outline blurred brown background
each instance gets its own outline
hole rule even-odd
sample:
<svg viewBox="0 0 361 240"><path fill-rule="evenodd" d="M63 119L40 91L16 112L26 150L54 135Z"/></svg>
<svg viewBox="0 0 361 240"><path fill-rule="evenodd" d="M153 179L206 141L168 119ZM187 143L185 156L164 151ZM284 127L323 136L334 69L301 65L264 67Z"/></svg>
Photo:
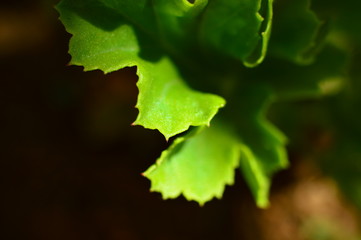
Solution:
<svg viewBox="0 0 361 240"><path fill-rule="evenodd" d="M235 186L227 188L223 200L214 200L202 207L193 202L188 202L182 198L164 201L158 193L149 193L150 183L140 174L150 166L168 144L158 132L130 126L137 114L135 107L137 93L135 68L127 69L106 75L98 71L84 73L81 67L67 66L70 56L66 53L70 35L66 33L53 7L57 1L46 0L13 1L9 0L0 2L0 103L1 109L0 196L0 239L74 240L165 239L242 239L246 240L355 239L359 236L357 218L350 206L341 199L334 183L320 174L310 159L300 161L297 152L291 156L293 168L276 175L271 201L273 206L267 210L260 210L255 207L249 191L238 172Z"/></svg>

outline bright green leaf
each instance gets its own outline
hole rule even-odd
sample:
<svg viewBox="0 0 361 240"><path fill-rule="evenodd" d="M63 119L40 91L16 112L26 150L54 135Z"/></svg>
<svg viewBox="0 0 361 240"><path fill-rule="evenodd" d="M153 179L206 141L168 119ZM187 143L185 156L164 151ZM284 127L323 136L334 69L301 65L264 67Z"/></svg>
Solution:
<svg viewBox="0 0 361 240"><path fill-rule="evenodd" d="M138 66L138 70L139 80L137 85L140 90L137 106L139 110L139 114L135 123L151 129L158 129L167 139L172 136L186 130L191 126L209 125L211 120L220 108L224 106L225 102L222 98L214 95L202 93L192 90L183 83L173 63L166 58L155 64L145 63Z"/></svg>
<svg viewBox="0 0 361 240"><path fill-rule="evenodd" d="M135 34L134 29L121 18L120 18L116 12L95 1L90 1L74 0L63 0L57 7L60 14L60 18L65 26L67 31L73 35L70 41L69 48L69 53L72 55L71 64L84 66L85 71L100 69L106 73L118 70L128 66L134 66L140 59L138 56L141 50ZM106 18L99 16L107 16Z"/></svg>
<svg viewBox="0 0 361 240"><path fill-rule="evenodd" d="M215 197L221 198L226 184L232 185L234 181L235 169L239 163L241 145L237 138L233 136L231 132L227 132L227 127L216 122L210 128L198 129L196 133L188 133L186 136L177 138L170 148L164 151L156 163L147 170L144 175L151 180L151 190L161 192L164 199L171 198L175 198L182 194L189 200L194 200L200 203L201 205Z"/></svg>

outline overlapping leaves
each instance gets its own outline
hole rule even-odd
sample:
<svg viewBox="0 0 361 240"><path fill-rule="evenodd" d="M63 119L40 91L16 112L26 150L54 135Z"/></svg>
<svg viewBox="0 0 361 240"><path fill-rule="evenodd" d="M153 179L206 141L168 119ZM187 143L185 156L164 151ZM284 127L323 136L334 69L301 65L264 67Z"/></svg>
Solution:
<svg viewBox="0 0 361 240"><path fill-rule="evenodd" d="M71 64L84 66L85 70L100 69L106 73L130 66L137 66L139 79L137 84L139 91L137 106L139 113L135 123L151 129L158 129L167 139L188 129L192 126L196 127L174 141L168 150L164 151L156 163L144 173L152 182L152 190L161 192L164 198L173 198L183 194L188 200L195 200L202 204L214 197L221 197L226 184L232 184L234 180L234 169L239 166L255 197L258 205L264 208L268 203L268 194L270 186L270 178L274 172L287 166L287 160L285 148L286 138L266 119L265 114L268 103L278 95L279 84L274 78L257 80L257 74L243 68L244 73L239 73L242 65L253 67L261 63L265 57L271 30L273 14L273 0L240 1L236 0L197 0L192 3L186 0L63 0L57 7L62 21L69 33L73 34L70 44ZM306 16L311 25L302 35L301 44L290 45L287 49L296 60L309 48L315 44L315 35L321 22L316 21L308 8L302 8L295 16ZM225 104L225 100L219 96L194 90L188 86L208 85L202 88L223 93L225 98L236 101L220 115L218 120L211 123L212 119ZM237 88L224 91L225 80L221 70L213 69L217 65L226 67L231 80ZM302 5L306 0L294 0Z"/></svg>
<svg viewBox="0 0 361 240"><path fill-rule="evenodd" d="M233 123L217 120L208 127L193 132L189 132L186 136L176 139L170 148L162 153L156 164L150 167L144 174L152 181L152 190L162 192L164 199L178 197L182 193L189 200L196 200L201 204L215 197L221 198L225 184L233 184L234 174L234 169L239 166L254 195L257 205L261 207L268 207L268 195L270 188L270 178L272 174L288 165L285 148L286 139L265 117L265 111L272 98L271 92L262 87L258 88L252 86L245 89L240 100L245 102L239 104L239 112L234 115ZM223 119L227 113L222 113L219 117Z"/></svg>
<svg viewBox="0 0 361 240"><path fill-rule="evenodd" d="M137 107L140 113L135 123L151 129L157 129L168 138L186 130L191 126L207 125L216 113L225 103L223 99L214 95L197 92L187 87L174 63L158 45L154 44L150 37L146 33L130 24L126 18L131 16L119 14L128 9L119 6L120 12L110 9L98 1L63 1L59 7L62 19L68 31L74 35L70 43L70 52L73 64L84 66L86 70L100 69L106 72L114 71L127 66L138 66L138 73L139 79L138 83L139 93ZM142 24L141 19L151 26L143 26L149 30L152 26L147 14L145 12L145 18L134 18L134 24ZM135 8L131 8L135 16L139 16L141 9L147 9L139 2ZM116 3L122 3L128 6L126 2L116 1Z"/></svg>

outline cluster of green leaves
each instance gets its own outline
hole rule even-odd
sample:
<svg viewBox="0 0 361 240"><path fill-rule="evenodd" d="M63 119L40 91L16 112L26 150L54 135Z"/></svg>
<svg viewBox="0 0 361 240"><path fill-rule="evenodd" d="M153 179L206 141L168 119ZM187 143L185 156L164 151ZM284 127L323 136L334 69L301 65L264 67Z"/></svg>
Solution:
<svg viewBox="0 0 361 240"><path fill-rule="evenodd" d="M268 204L268 197L272 174L288 166L286 148L287 138L266 117L269 106L275 102L318 98L338 91L343 84L345 59L344 48L334 38L326 39L327 33L331 31L328 24L312 11L310 0L194 0L62 0L57 7L66 30L73 35L70 41L71 64L83 66L86 71L99 69L106 73L126 67L136 66L139 79L137 85L139 92L137 104L139 115L133 124L159 130L167 140L173 136L171 145L144 174L151 182L151 190L159 192L166 198L175 198L182 194L189 200L194 200L202 204L214 197L221 198L226 184L233 185L236 168L240 169L254 196L257 205L265 208Z"/></svg>

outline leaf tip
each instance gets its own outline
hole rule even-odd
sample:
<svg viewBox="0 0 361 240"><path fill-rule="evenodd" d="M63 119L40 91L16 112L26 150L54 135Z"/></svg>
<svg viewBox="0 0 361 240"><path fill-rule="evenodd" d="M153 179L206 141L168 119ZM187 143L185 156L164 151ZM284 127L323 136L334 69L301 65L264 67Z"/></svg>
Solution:
<svg viewBox="0 0 361 240"><path fill-rule="evenodd" d="M256 204L259 208L264 209L265 209L269 208L270 204L269 200L266 198L262 199L257 200Z"/></svg>

